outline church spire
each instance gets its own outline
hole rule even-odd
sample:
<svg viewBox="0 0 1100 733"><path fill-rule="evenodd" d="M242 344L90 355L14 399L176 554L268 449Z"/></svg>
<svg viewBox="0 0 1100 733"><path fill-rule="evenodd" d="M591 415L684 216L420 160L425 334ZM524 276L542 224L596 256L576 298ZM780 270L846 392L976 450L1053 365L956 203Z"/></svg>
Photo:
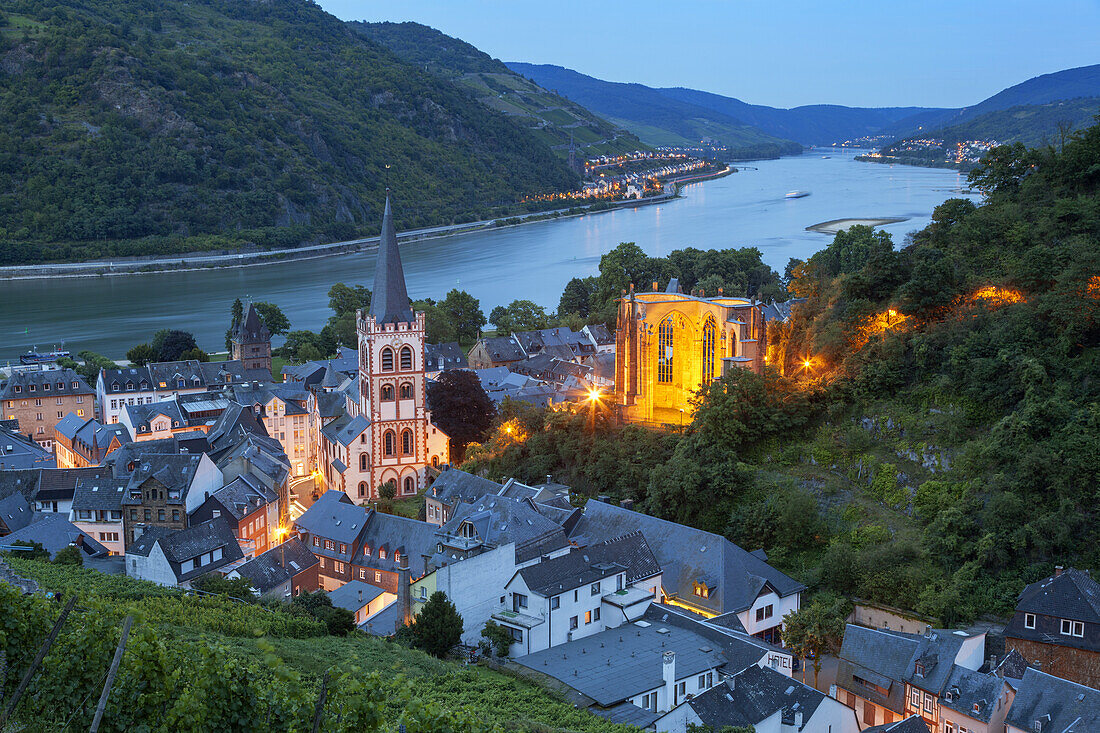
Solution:
<svg viewBox="0 0 1100 733"><path fill-rule="evenodd" d="M398 249L395 227L393 221L389 196L389 188L387 193L376 265L375 277L369 313L374 316L378 324L393 322L412 322L414 318L406 288L405 279Z"/></svg>

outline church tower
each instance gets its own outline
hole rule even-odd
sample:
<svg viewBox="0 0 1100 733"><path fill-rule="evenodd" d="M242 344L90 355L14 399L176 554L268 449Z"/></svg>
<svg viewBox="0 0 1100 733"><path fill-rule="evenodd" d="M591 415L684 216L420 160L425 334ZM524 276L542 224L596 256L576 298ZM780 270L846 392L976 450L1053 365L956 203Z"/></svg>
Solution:
<svg viewBox="0 0 1100 733"><path fill-rule="evenodd" d="M264 370L270 373L272 366L271 333L263 323L255 309L254 304L250 303L244 318L237 324L231 336L231 360L241 360L243 370Z"/></svg>
<svg viewBox="0 0 1100 733"><path fill-rule="evenodd" d="M410 495L426 485L426 468L448 462L448 436L431 424L427 408L425 362L425 314L412 312L398 247L390 200L387 194L370 307L356 313L359 350L359 413L369 421L370 450L368 471L372 496L380 485L393 480L399 496Z"/></svg>

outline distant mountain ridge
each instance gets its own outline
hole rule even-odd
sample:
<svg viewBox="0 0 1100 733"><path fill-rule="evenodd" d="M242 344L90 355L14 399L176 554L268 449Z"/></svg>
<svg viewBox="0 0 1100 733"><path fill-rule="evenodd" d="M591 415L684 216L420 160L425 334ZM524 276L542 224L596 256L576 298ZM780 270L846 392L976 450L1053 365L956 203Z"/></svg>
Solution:
<svg viewBox="0 0 1100 733"><path fill-rule="evenodd" d="M1100 96L1100 64L1065 70L1035 77L1005 89L974 105L958 109L913 107L866 108L821 104L786 109L750 104L735 98L683 87L653 88L642 85L603 81L560 66L507 62L509 68L584 105L595 112L614 120L621 120L644 140L655 131L677 127L669 116L680 115L683 122L712 116L723 124L746 132L753 127L765 135L793 140L805 144L829 145L878 136L898 139L948 126L959 125L984 115L1027 105L1047 105L1057 101Z"/></svg>
<svg viewBox="0 0 1100 733"><path fill-rule="evenodd" d="M725 113L663 94L658 90L639 84L603 81L560 66L506 62L509 69L548 89L553 90L606 118L629 129L645 142L654 145L694 145L707 137L744 153L743 157L767 157L801 152L801 146L796 142L762 131Z"/></svg>
<svg viewBox="0 0 1100 733"><path fill-rule="evenodd" d="M385 47L407 62L450 81L479 100L484 106L501 113L555 150L562 157L567 156L570 143L574 144L580 158L648 149L633 133L598 116L574 101L548 91L511 70L502 62L460 39L449 36L433 28L413 22L370 22L353 21L348 24L358 34Z"/></svg>

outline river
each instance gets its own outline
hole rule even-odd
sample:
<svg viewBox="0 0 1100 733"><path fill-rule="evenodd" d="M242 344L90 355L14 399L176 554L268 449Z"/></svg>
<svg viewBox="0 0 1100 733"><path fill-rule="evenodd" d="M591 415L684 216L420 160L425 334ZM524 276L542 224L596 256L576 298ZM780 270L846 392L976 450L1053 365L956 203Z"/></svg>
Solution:
<svg viewBox="0 0 1100 733"><path fill-rule="evenodd" d="M622 241L633 241L653 256L690 246L703 249L756 246L768 264L781 272L791 257L804 258L826 245L831 237L804 230L808 225L839 218L909 217L906 221L882 227L901 245L906 234L929 224L932 209L946 199L963 193L966 178L951 170L855 162L856 150L819 149L800 156L744 164L753 167L719 179L685 186L682 198L660 204L408 243L401 248L409 293L414 298L442 298L452 288L464 289L479 298L484 311L523 297L553 310L568 279L597 273L600 256ZM194 332L202 349L222 350L232 302L236 297L274 302L282 308L294 329L319 329L329 315L326 292L335 281L372 286L375 252L362 253L252 267L152 274L0 282L0 361L12 360L35 344L44 350L63 341L71 352L89 349L119 359L131 345L149 340L159 328L176 328ZM808 197L787 200L783 194L794 189L811 191Z"/></svg>

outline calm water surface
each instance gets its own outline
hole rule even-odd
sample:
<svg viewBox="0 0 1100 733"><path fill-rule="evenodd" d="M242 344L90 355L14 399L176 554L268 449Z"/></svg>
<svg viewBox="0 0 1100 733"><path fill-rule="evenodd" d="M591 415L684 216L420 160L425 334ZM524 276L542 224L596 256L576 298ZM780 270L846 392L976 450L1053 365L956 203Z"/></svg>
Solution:
<svg viewBox="0 0 1100 733"><path fill-rule="evenodd" d="M772 268L782 271L790 257L805 258L831 241L829 236L805 231L806 226L837 218L909 217L908 221L884 227L899 245L907 233L925 227L934 207L963 190L966 178L950 170L854 162L855 152L828 149L779 160L748 163L753 168L713 181L687 186L682 199L651 206L412 243L401 247L410 296L441 299L452 288L464 289L480 299L483 310L524 297L553 310L568 279L597 273L600 256L622 241L633 241L653 256L690 246L704 249L756 246ZM46 349L63 339L71 352L88 349L120 359L131 345L149 340L158 328L178 328L194 332L202 349L221 351L234 297L277 302L296 329L319 329L330 314L326 293L333 282L372 285L375 254L371 252L246 268L122 276L0 282L0 360L14 359L33 345ZM783 194L795 189L812 191L812 196L788 201Z"/></svg>

